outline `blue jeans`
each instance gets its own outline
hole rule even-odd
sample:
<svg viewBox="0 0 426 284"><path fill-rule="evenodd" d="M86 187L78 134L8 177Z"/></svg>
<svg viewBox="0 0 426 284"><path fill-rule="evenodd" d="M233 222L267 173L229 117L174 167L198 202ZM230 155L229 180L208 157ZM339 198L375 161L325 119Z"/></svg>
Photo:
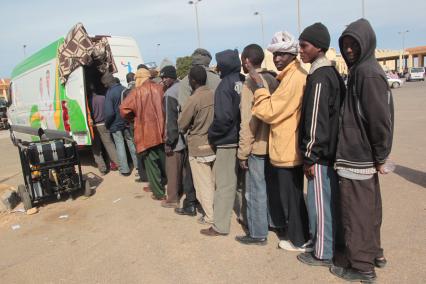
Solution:
<svg viewBox="0 0 426 284"><path fill-rule="evenodd" d="M333 168L325 165L316 164L314 165L315 173L315 177L311 179L308 179L307 200L307 205L309 220L309 226L314 245L314 253L317 258L322 259L332 259L334 254L334 224L333 216L334 210L333 206L335 202L335 195L339 187L337 174Z"/></svg>
<svg viewBox="0 0 426 284"><path fill-rule="evenodd" d="M265 163L267 160L267 156L250 155L248 159L248 172L246 175L246 189L245 196L247 203L247 219L250 236L254 238L266 238L268 234L268 209L267 194L265 176Z"/></svg>
<svg viewBox="0 0 426 284"><path fill-rule="evenodd" d="M133 162L133 167L137 167L138 164L136 155L136 151L132 136L129 129L125 129L120 131L113 132L112 134L115 144L117 152L119 163L119 169L120 173L125 174L129 173L130 169L128 164L127 157L126 148L124 143L126 142Z"/></svg>

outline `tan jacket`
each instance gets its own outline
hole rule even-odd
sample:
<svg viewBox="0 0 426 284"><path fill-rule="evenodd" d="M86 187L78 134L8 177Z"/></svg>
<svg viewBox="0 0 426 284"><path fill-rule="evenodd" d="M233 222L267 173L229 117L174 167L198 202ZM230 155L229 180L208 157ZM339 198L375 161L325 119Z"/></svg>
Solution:
<svg viewBox="0 0 426 284"><path fill-rule="evenodd" d="M259 155L264 155L268 154L268 143L270 127L252 114L253 98L253 93L249 86L250 77L247 77L242 89L240 107L241 119L239 137L239 146L237 154L238 159L243 160L247 160L250 154ZM265 79L261 76L266 90L269 87Z"/></svg>
<svg viewBox="0 0 426 284"><path fill-rule="evenodd" d="M208 141L208 130L213 120L214 112L214 93L206 86L202 86L195 90L193 94L189 96L181 113L178 120L178 126L181 132L184 133L188 132L187 140L188 144L189 155L193 157L203 157L216 154Z"/></svg>
<svg viewBox="0 0 426 284"><path fill-rule="evenodd" d="M254 104L252 110L253 114L261 120L270 125L269 144L269 155L272 165L279 167L292 167L302 165L303 159L298 146L298 127L301 114L301 110L302 102L307 75L305 70L301 67L300 63L297 59L291 63L278 75L277 79L280 80L280 84L272 96L266 88L257 89L254 95Z"/></svg>

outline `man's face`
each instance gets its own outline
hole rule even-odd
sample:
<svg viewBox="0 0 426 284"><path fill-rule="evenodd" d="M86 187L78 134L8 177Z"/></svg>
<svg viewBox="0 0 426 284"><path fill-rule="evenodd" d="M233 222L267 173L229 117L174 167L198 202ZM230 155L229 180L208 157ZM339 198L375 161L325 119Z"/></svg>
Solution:
<svg viewBox="0 0 426 284"><path fill-rule="evenodd" d="M162 81L161 81L165 88L168 88L173 84L174 80L175 79L164 77L162 77Z"/></svg>
<svg viewBox="0 0 426 284"><path fill-rule="evenodd" d="M247 70L246 62L247 58L242 55L241 58L241 62L243 70L245 74L249 73L248 68Z"/></svg>
<svg viewBox="0 0 426 284"><path fill-rule="evenodd" d="M281 71L293 60L294 56L294 55L288 53L280 52L274 52L273 55L273 60L277 70Z"/></svg>
<svg viewBox="0 0 426 284"><path fill-rule="evenodd" d="M316 47L309 42L308 41L300 40L299 44L300 48L300 51L299 51L301 59L303 62L304 63L312 63L317 59L321 52L321 49Z"/></svg>
<svg viewBox="0 0 426 284"><path fill-rule="evenodd" d="M195 80L192 79L192 78L188 76L189 83L191 87L192 90L194 91L196 87L196 83Z"/></svg>
<svg viewBox="0 0 426 284"><path fill-rule="evenodd" d="M358 61L360 56L361 49L358 42L352 37L350 36L344 36L342 40L342 52L347 60L352 65Z"/></svg>

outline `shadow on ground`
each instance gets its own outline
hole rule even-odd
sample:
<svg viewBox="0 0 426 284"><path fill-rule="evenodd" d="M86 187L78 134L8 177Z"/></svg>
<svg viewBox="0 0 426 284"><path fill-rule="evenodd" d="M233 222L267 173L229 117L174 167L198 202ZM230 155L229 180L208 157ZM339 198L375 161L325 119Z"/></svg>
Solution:
<svg viewBox="0 0 426 284"><path fill-rule="evenodd" d="M396 167L394 171L394 173L400 176L410 182L418 185L424 188L426 188L426 173L421 171L409 168L404 166L398 165L396 165Z"/></svg>

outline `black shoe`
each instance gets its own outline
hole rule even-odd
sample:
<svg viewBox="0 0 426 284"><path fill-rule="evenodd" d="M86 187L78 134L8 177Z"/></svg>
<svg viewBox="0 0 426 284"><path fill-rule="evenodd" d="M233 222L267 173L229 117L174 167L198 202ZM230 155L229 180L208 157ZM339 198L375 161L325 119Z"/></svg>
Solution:
<svg viewBox="0 0 426 284"><path fill-rule="evenodd" d="M377 277L374 271L366 272L359 271L352 268L344 268L336 266L331 266L330 268L330 272L336 276L347 281L352 282L374 283L377 278Z"/></svg>
<svg viewBox="0 0 426 284"><path fill-rule="evenodd" d="M303 263L312 266L324 266L328 267L332 266L332 260L330 259L319 259L312 254L314 253L302 253L297 256L297 258L298 260Z"/></svg>
<svg viewBox="0 0 426 284"><path fill-rule="evenodd" d="M120 171L120 175L123 176L127 177L131 175L131 172L125 173L121 173Z"/></svg>
<svg viewBox="0 0 426 284"><path fill-rule="evenodd" d="M175 213L179 215L181 215L196 216L197 214L196 207L194 206L188 206L190 207L175 208Z"/></svg>
<svg viewBox="0 0 426 284"><path fill-rule="evenodd" d="M237 236L236 235L235 240L242 244L249 245L262 245L262 246L267 244L267 238L254 238L248 235L244 235L246 236Z"/></svg>
<svg viewBox="0 0 426 284"><path fill-rule="evenodd" d="M378 268L384 268L386 266L387 262L386 258L384 257L380 257L382 258L375 258L374 263L375 261L375 266Z"/></svg>

